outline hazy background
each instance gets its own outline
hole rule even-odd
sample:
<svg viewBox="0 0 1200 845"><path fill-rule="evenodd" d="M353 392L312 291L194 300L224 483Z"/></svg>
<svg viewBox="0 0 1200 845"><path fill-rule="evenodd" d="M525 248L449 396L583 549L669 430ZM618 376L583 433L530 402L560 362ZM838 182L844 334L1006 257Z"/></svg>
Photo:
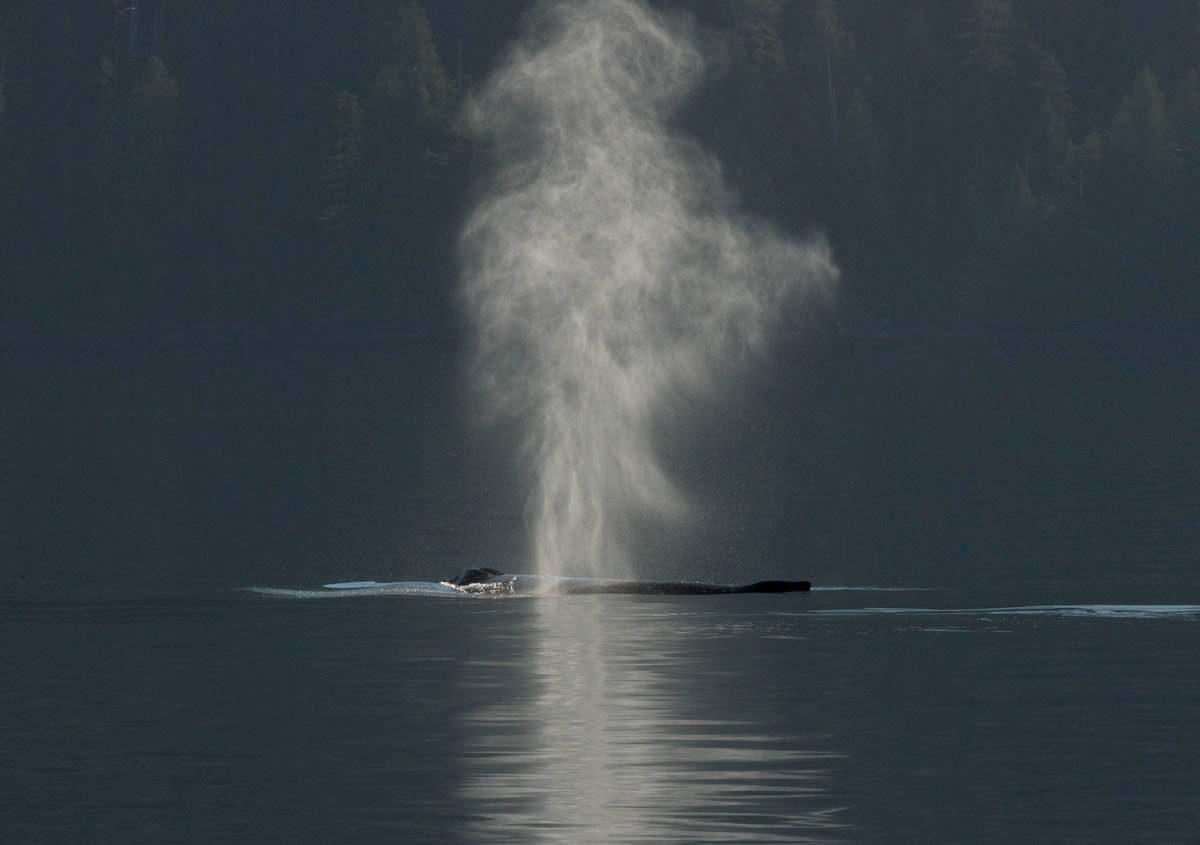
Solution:
<svg viewBox="0 0 1200 845"><path fill-rule="evenodd" d="M523 3L144 0L119 13L108 3L0 1L0 592L13 597L158 594L248 585L441 576L469 564L519 568L527 559L524 506L530 483L515 463L519 427L480 429L472 419L465 375L469 330L458 303L457 236L491 160L458 122L464 94L482 81L520 29ZM1200 526L1198 263L1200 248L1200 10L1194 2L757 2L653 3L693 12L711 70L672 124L714 152L744 208L796 236L822 227L843 273L835 305L789 315L765 354L723 395L690 409L663 438L666 466L703 513L696 531L665 535L634 562L643 575L997 587L1011 582L1032 599L1172 601L1193 591Z"/></svg>

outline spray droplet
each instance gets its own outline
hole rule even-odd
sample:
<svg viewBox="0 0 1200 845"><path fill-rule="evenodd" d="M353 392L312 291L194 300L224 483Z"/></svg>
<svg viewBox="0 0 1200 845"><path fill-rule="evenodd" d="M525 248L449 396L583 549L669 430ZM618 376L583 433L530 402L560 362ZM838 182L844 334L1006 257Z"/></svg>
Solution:
<svg viewBox="0 0 1200 845"><path fill-rule="evenodd" d="M529 502L535 571L545 574L632 576L630 549L634 521L684 518L687 502L661 465L654 443L684 399L713 390L747 351L759 348L788 298L832 283L838 274L824 240L797 242L738 212L714 158L668 125L674 109L702 78L703 62L687 18L658 15L636 0L571 0L541 6L527 35L471 101L464 119L473 130L491 140L497 164L486 191L467 221L461 236L463 298L475 325L474 381L489 411L521 420L527 434L523 454L534 480Z"/></svg>

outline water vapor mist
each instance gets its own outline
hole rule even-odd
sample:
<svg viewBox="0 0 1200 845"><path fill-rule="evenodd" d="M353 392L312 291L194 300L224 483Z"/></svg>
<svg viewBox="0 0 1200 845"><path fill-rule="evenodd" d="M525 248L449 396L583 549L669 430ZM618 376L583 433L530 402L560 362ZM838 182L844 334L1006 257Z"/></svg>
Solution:
<svg viewBox="0 0 1200 845"><path fill-rule="evenodd" d="M701 78L704 64L687 19L658 15L636 0L567 0L538 7L527 35L472 100L466 113L469 126L492 141L498 162L493 179L462 231L463 295L476 329L475 378L488 411L521 422L533 486L528 505L536 570L542 573L631 576L630 542L635 524L684 517L687 503L656 457L655 440L683 399L712 390L745 353L759 347L788 297L833 282L837 273L824 241L795 242L738 213L714 158L667 126L675 108Z"/></svg>

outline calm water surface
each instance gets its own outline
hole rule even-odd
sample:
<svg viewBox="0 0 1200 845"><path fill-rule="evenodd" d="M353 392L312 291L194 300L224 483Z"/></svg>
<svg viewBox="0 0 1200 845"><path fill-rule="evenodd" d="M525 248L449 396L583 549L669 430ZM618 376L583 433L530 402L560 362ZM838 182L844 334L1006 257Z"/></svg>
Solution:
<svg viewBox="0 0 1200 845"><path fill-rule="evenodd" d="M241 594L87 603L7 601L0 617L0 748L0 836L5 842L418 841L687 841L954 842L1101 841L1196 842L1200 836L1200 684L1194 667L1200 607L996 607L983 597L934 591L831 591L775 596L651 597L607 596L491 600L402 597L287 600Z"/></svg>
<svg viewBox="0 0 1200 845"><path fill-rule="evenodd" d="M929 586L928 591L819 591L809 595L478 600L392 596L293 601L238 592L249 585L303 588L333 581L428 579L482 563L507 569L526 556L523 516L528 483L512 470L519 432L480 437L458 397L461 343L331 328L302 342L253 328L142 336L107 326L4 341L0 506L0 842L483 842L487 841L1200 842L1200 588L1200 447L1195 334L966 331L897 322L894 328L831 328L772 353L773 365L679 431L663 432L663 456L698 511L682 537L655 529L639 552L643 576L731 581L805 577L817 584Z"/></svg>

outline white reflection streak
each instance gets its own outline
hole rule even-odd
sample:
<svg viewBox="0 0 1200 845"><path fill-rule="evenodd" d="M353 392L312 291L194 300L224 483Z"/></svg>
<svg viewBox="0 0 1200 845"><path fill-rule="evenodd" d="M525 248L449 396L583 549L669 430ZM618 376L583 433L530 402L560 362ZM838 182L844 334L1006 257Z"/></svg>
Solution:
<svg viewBox="0 0 1200 845"><path fill-rule="evenodd" d="M826 792L826 771L837 754L781 747L781 738L754 732L755 724L694 719L690 702L710 693L678 643L646 642L637 630L640 617L614 622L611 596L539 601L534 609L537 629L527 658L515 672L530 667L535 696L497 704L469 715L465 728L473 764L462 793L478 817L479 832L525 840L542 837L562 841L632 841L668 839L692 841L837 841L844 826Z"/></svg>

